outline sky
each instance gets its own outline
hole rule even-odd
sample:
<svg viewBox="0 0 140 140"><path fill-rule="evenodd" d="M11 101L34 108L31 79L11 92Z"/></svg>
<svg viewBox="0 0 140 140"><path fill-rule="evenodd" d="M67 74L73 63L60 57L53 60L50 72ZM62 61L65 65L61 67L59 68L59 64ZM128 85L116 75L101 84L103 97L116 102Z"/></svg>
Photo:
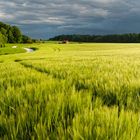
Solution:
<svg viewBox="0 0 140 140"><path fill-rule="evenodd" d="M113 34L118 33L116 34L125 33L140 33L140 0L0 0L0 21L13 25L15 25L19 27L25 35L29 35L33 38L41 38L46 39L57 35L64 34Z"/></svg>

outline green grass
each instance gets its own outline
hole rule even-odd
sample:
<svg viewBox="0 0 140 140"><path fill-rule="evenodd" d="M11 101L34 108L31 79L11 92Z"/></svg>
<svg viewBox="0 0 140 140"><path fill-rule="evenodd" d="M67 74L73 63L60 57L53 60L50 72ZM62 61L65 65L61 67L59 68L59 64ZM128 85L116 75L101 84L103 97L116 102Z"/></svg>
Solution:
<svg viewBox="0 0 140 140"><path fill-rule="evenodd" d="M17 47L19 48L6 47L5 47L4 48L0 48L0 55L4 55L13 54L22 53L27 52L22 48Z"/></svg>
<svg viewBox="0 0 140 140"><path fill-rule="evenodd" d="M50 43L25 45L21 43L20 47L39 48L32 53L27 53L3 55L0 56L0 134L0 139L17 140L50 140L59 140L63 139L86 140L140 140L140 59L140 44L77 44L58 44L51 42ZM6 45L10 47L10 44Z"/></svg>

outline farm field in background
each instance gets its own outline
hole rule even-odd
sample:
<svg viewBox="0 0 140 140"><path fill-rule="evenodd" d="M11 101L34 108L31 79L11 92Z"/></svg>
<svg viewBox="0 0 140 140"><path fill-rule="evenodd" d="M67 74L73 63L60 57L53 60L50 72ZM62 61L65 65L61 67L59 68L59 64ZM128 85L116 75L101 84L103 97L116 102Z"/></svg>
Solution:
<svg viewBox="0 0 140 140"><path fill-rule="evenodd" d="M5 55L0 55L0 139L21 140L37 140L63 140L67 139L82 140L140 140L140 44L106 44L86 43L80 44L76 43L68 44L58 44L51 42L52 43L36 44L12 44L20 47L30 47L37 48L37 50L31 53L21 53ZM12 47L8 44L7 44L8 48ZM5 54L1 50L0 54Z"/></svg>

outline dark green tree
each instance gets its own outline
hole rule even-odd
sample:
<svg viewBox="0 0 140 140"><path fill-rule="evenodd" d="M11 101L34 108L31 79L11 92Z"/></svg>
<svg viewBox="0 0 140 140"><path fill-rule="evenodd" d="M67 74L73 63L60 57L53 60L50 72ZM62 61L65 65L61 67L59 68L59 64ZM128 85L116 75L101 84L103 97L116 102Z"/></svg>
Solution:
<svg viewBox="0 0 140 140"><path fill-rule="evenodd" d="M0 47L3 47L4 46L4 42L5 44L7 40L5 36L0 32Z"/></svg>
<svg viewBox="0 0 140 140"><path fill-rule="evenodd" d="M22 43L33 43L33 40L29 37L25 35L22 35Z"/></svg>
<svg viewBox="0 0 140 140"><path fill-rule="evenodd" d="M8 33L8 43L16 43L15 40L14 36L13 35L12 30L9 30Z"/></svg>
<svg viewBox="0 0 140 140"><path fill-rule="evenodd" d="M26 36L25 38L21 36L23 35L22 34L19 28L15 26L11 26L2 22L0 22L0 31L3 36L4 40L4 42L9 43L22 43L22 38L24 41L24 43L31 43L32 41L32 39L31 38Z"/></svg>
<svg viewBox="0 0 140 140"><path fill-rule="evenodd" d="M14 43L20 43L22 39L22 35L21 32L18 27L14 26L12 27L12 31L14 38Z"/></svg>

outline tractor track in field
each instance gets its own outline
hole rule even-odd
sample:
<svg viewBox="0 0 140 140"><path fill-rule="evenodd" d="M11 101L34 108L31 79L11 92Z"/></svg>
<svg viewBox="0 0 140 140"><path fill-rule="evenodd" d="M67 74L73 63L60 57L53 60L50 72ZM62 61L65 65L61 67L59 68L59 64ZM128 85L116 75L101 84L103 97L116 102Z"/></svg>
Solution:
<svg viewBox="0 0 140 140"><path fill-rule="evenodd" d="M20 64L26 68L29 68L41 73L45 74L46 75L51 76L56 79L61 80L67 79L65 78L67 77L58 76L57 74L53 73L52 74L49 70L40 68L38 67L32 66L34 65L29 64L19 61L14 61Z"/></svg>
<svg viewBox="0 0 140 140"><path fill-rule="evenodd" d="M47 75L45 76L50 76L55 79L59 81L64 80L70 80L68 79L69 75L62 76L51 72L49 70L40 68L32 65L30 64L25 63L21 61L14 61L16 62L23 66L23 67L28 68L29 68L38 72ZM75 82L70 83L73 84L70 86L75 86L75 89L79 92L80 91L87 90L87 87L83 86L82 84L80 87L78 83L80 82L76 83L78 82L75 83ZM74 81L73 79L72 81Z"/></svg>

